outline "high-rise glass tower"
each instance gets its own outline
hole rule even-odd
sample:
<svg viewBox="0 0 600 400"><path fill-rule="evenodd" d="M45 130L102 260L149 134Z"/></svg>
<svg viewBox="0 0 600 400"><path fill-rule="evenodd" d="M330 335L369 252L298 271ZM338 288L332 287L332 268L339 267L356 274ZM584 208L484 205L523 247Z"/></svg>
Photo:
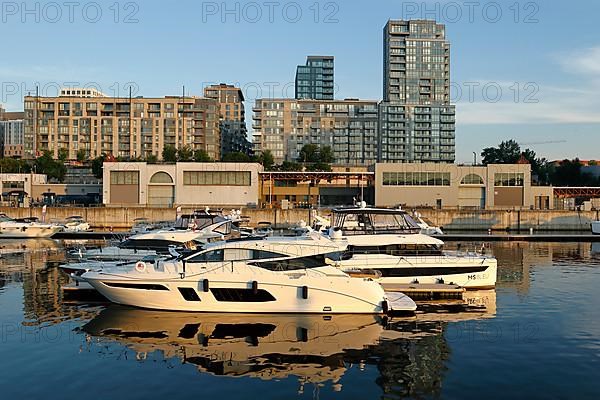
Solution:
<svg viewBox="0 0 600 400"><path fill-rule="evenodd" d="M301 99L324 100L334 100L334 56L308 56L306 64L297 67L295 83L295 99Z"/></svg>
<svg viewBox="0 0 600 400"><path fill-rule="evenodd" d="M380 106L380 136L379 159L384 162L453 162L455 158L455 107L450 104L450 45L445 36L445 26L429 20L389 20L384 29L384 68L383 101Z"/></svg>

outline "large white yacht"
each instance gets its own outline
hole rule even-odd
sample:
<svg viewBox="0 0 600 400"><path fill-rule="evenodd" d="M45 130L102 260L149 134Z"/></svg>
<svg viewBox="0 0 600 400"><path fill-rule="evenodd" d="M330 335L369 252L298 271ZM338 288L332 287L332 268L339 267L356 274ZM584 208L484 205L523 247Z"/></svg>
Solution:
<svg viewBox="0 0 600 400"><path fill-rule="evenodd" d="M342 237L348 241L348 251L339 264L340 268L346 272L359 275L373 274L384 286L394 284L437 284L442 283L456 285L469 289L482 289L495 287L497 272L497 260L493 257L474 253L446 252L442 249L444 244L441 240L420 233L421 228L408 213L400 209L368 208L364 204L359 207L333 209L332 222L329 237Z"/></svg>
<svg viewBox="0 0 600 400"><path fill-rule="evenodd" d="M260 239L247 239L209 244L199 251L184 255L175 260L140 261L132 268L110 268L85 273L80 277L113 303L152 309L178 311L244 313L345 313L368 314L384 313L391 309L397 312L415 312L416 304L402 293L388 299L380 284L368 278L354 278L334 266L329 258L335 259L345 247L320 235L312 237Z"/></svg>
<svg viewBox="0 0 600 400"><path fill-rule="evenodd" d="M61 226L52 224L41 223L37 221L37 218L32 218L17 220L9 217L5 214L0 214L0 238L48 238L52 236L63 229Z"/></svg>

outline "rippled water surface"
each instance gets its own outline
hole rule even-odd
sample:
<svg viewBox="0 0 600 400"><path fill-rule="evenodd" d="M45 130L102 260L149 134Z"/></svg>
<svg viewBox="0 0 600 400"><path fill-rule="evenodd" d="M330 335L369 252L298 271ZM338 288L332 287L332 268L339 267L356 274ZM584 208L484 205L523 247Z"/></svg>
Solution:
<svg viewBox="0 0 600 400"><path fill-rule="evenodd" d="M56 267L64 258L65 244L48 240L32 241L0 241L0 390L3 398L55 398L59 399L104 398L224 399L229 398L277 399L290 398L386 398L528 398L599 398L600 382L600 246L584 243L496 243L488 245L500 264L497 290L469 293L466 307L458 304L424 305L416 318L385 320L371 316L211 315L146 311L95 303L72 302L64 298L60 287L69 280Z"/></svg>

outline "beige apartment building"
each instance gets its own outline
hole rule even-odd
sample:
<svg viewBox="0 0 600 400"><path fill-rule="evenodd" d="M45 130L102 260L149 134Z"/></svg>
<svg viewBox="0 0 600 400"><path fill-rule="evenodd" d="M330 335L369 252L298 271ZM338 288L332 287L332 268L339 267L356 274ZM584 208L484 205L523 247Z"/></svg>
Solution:
<svg viewBox="0 0 600 400"><path fill-rule="evenodd" d="M553 209L553 188L545 186L533 186L531 179L531 166L527 164L519 164L476 166L464 166L453 164L425 163L383 164L379 163L374 166L375 198L376 205L388 207L400 205L412 207L423 206L441 208L471 208L476 209L515 208Z"/></svg>
<svg viewBox="0 0 600 400"><path fill-rule="evenodd" d="M287 161L296 161L303 144L315 144L319 146L332 146L336 165L369 165L377 162L378 134L378 102L353 99L333 100L257 99L253 111L254 146L256 151L268 150L272 152L276 163Z"/></svg>
<svg viewBox="0 0 600 400"><path fill-rule="evenodd" d="M75 159L78 151L84 149L90 159L104 154L130 158L146 157L153 154L161 157L164 146L171 145L178 148L189 146L195 150L205 150L213 159L218 159L220 155L219 113L217 100L198 97L169 96L161 98L117 98L105 96L101 93L82 89L78 90L62 90L60 97L48 97L26 96L24 100L24 158L34 158L44 150L49 150L57 156L60 148L68 149L70 159Z"/></svg>

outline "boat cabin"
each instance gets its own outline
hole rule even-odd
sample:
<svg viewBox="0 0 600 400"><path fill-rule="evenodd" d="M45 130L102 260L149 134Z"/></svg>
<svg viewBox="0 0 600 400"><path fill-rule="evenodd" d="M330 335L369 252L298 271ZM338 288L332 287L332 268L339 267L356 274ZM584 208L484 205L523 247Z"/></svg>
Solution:
<svg viewBox="0 0 600 400"><path fill-rule="evenodd" d="M332 223L334 227L340 228L344 236L359 235L388 234L398 233L403 234L412 234L419 233L421 228L415 220L406 212L400 209L355 208L342 208L333 210Z"/></svg>

